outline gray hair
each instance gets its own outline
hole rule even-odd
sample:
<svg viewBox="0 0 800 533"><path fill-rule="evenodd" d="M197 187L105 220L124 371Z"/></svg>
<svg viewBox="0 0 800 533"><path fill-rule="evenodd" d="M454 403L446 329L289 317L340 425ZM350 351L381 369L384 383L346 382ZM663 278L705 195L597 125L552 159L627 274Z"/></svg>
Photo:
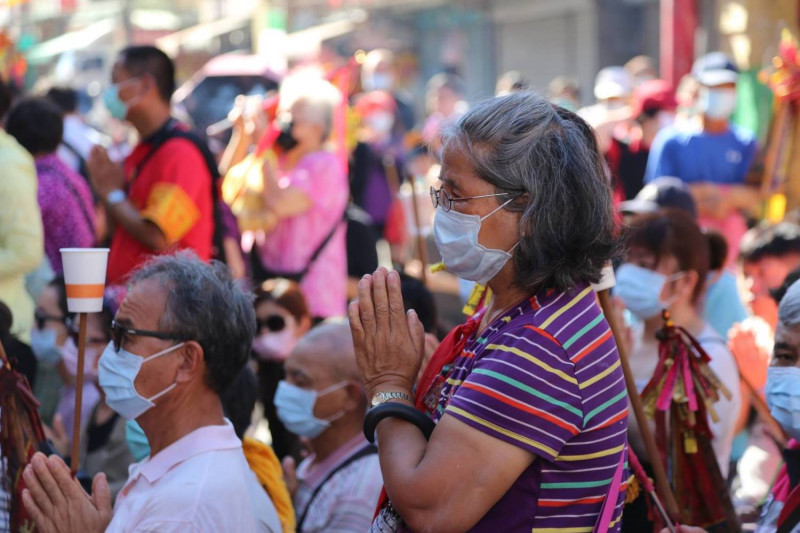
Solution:
<svg viewBox="0 0 800 533"><path fill-rule="evenodd" d="M519 244L515 252L516 285L534 292L547 288L563 291L582 282L598 282L602 267L618 252L610 186L593 131L586 122L570 111L553 105L531 92L523 91L483 101L443 132L444 149L457 151L469 160L475 173L495 187L496 193L514 193L518 198L504 208L521 213Z"/></svg>
<svg viewBox="0 0 800 533"><path fill-rule="evenodd" d="M788 289L783 297L780 301L778 312L778 316L781 323L788 328L792 328L796 326L800 325L800 280L793 283Z"/></svg>
<svg viewBox="0 0 800 533"><path fill-rule="evenodd" d="M329 82L309 73L299 73L286 78L282 83L280 89L280 110L287 110L297 103L302 104L304 117L308 122L323 125L323 140L327 139L333 128L334 114L336 106L341 102L342 96L338 89Z"/></svg>
<svg viewBox="0 0 800 533"><path fill-rule="evenodd" d="M151 279L159 281L167 292L166 309L160 320L159 328L187 339L194 340L202 347L207 368L206 383L217 392L222 394L248 360L256 326L256 321L252 303L252 296L244 292L232 278L226 266L220 262L204 263L193 252L183 251L174 254L157 256L146 263L131 276L132 284Z"/></svg>

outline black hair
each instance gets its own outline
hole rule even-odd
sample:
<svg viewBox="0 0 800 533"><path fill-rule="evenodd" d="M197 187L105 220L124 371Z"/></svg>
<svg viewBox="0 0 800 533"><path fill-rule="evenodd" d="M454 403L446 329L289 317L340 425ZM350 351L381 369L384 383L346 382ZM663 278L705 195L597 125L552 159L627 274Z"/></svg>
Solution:
<svg viewBox="0 0 800 533"><path fill-rule="evenodd" d="M230 420L239 439L243 439L245 432L250 425L253 411L258 395L258 380L254 372L249 366L245 365L238 373L228 387L220 396L225 416Z"/></svg>
<svg viewBox="0 0 800 533"><path fill-rule="evenodd" d="M729 249L727 241L723 235L717 231L706 229L704 232L708 241L710 253L710 259L709 268L714 271L722 269L725 265Z"/></svg>
<svg viewBox="0 0 800 533"><path fill-rule="evenodd" d="M10 109L13 97L12 93L11 88L7 83L0 79L0 120L5 116L9 109Z"/></svg>
<svg viewBox="0 0 800 533"><path fill-rule="evenodd" d="M126 47L119 53L119 59L126 70L134 77L148 75L154 79L159 95L163 101L169 103L176 86L175 77L175 69L173 61L161 50L153 46L144 45Z"/></svg>
<svg viewBox="0 0 800 533"><path fill-rule="evenodd" d="M6 123L6 132L15 138L19 144L34 156L52 153L56 151L62 140L63 130L63 120L61 110L52 102L44 98L38 97L22 99L11 108Z"/></svg>
<svg viewBox="0 0 800 533"><path fill-rule="evenodd" d="M780 257L794 253L800 253L800 225L789 222L782 222L775 225L761 226L749 230L742 239L740 247L740 259L744 262L756 262L765 257Z"/></svg>
<svg viewBox="0 0 800 533"><path fill-rule="evenodd" d="M73 113L77 110L78 102L78 98L77 91L68 87L53 87L46 93L45 97L59 107L63 113Z"/></svg>
<svg viewBox="0 0 800 533"><path fill-rule="evenodd" d="M788 290L796 281L800 280L800 267L799 267L788 273L780 287L769 290L770 295L777 304L779 304Z"/></svg>

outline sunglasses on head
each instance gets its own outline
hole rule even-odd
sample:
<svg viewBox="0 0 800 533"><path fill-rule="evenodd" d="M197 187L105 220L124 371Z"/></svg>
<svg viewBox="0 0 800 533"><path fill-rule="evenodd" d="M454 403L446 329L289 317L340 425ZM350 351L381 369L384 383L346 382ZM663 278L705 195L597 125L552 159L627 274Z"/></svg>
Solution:
<svg viewBox="0 0 800 533"><path fill-rule="evenodd" d="M53 322L61 324L66 324L67 322L66 317L63 316L51 315L46 314L36 309L34 316L37 329L42 330L45 326L47 322Z"/></svg>
<svg viewBox="0 0 800 533"><path fill-rule="evenodd" d="M263 319L257 319L257 331L259 332L265 328L271 332L278 332L283 330L286 326L286 322L284 318L280 315L271 315Z"/></svg>
<svg viewBox="0 0 800 533"><path fill-rule="evenodd" d="M184 342L188 340L184 336L172 333L135 329L121 325L114 319L111 325L111 334L114 350L119 352L123 340L133 336L140 336L156 338L166 340L180 341Z"/></svg>

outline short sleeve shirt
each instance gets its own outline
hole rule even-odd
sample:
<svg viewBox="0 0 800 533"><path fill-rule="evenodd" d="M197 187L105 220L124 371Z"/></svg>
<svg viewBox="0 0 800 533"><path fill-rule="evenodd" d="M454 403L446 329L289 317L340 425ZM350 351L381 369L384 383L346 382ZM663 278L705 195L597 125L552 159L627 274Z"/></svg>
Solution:
<svg viewBox="0 0 800 533"><path fill-rule="evenodd" d="M662 176L676 176L686 183L697 183L706 182L727 185L744 184L750 167L755 157L757 144L754 134L733 124L727 132L716 134L673 127L666 128L657 135L650 150L645 177L645 183Z"/></svg>
<svg viewBox="0 0 800 533"><path fill-rule="evenodd" d="M148 160L141 164L153 147L150 141L146 140L139 144L125 161L125 171L128 178L128 194L130 202L140 211L142 217L154 223L163 233L171 249L192 249L202 260L209 260L211 256L213 225L213 205L210 172L200 151L191 141L181 138L173 138L166 141ZM117 225L112 240L108 266L108 283L113 284L123 281L126 276L155 252L148 248L125 230L121 225Z"/></svg>
<svg viewBox="0 0 800 533"><path fill-rule="evenodd" d="M620 463L627 464L627 404L626 389L614 340L591 287L585 284L564 292L546 291L521 303L505 313L469 342L461 356L457 358L442 390L437 417L448 414L482 432L529 451L537 458L471 531L482 532L500 531L533 533L584 532L591 533ZM627 477L623 472L621 490L612 496L617 501L609 531L618 531Z"/></svg>

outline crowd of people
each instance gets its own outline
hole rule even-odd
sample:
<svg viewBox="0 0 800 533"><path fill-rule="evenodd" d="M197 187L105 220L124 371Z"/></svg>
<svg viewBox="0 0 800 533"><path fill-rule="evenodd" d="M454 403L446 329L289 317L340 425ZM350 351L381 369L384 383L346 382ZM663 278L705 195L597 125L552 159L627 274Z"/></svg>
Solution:
<svg viewBox="0 0 800 533"><path fill-rule="evenodd" d="M43 95L17 95L0 82L0 198L0 339L15 370L25 376L33 391L51 454L33 454L18 485L2 484L0 522L7 530L16 519L45 532L190 531L352 532L363 531L655 531L664 525L644 492L637 497L628 464L636 461L652 476L654 461L641 434L664 431L657 421L643 428L630 413L620 353L627 354L637 392L648 391L663 362L665 316L694 338L716 386L728 392L709 403L708 462L742 523L757 523L757 532L800 531L794 503L800 431L800 364L800 216L790 212L780 224L760 223L756 136L732 123L739 69L717 51L699 58L677 88L658 78L652 60L642 56L598 72L592 105L581 107L580 87L569 77L558 77L539 95L518 71L501 75L495 96L469 105L461 77L448 70L428 82L423 117L396 80L393 53L383 49L368 53L346 95L320 68L303 68L283 79L278 94L237 99L230 112L230 139L222 153L210 152L205 134L174 118L175 64L155 46L131 46L119 52L103 102L113 120L133 127L139 142L132 146L115 145L78 115L75 90L55 86ZM110 248L103 311L88 317L84 369L78 368L78 325L68 306L60 248ZM426 272L439 259L457 286L467 316L443 319ZM609 264L616 270L612 315L604 314L594 289ZM78 479L68 469L74 420L81 420ZM739 523L695 523L680 530L735 531ZM81 413L74 410L78 374L84 374ZM16 497L23 514L11 512ZM450 333L442 325L461 321Z"/></svg>

